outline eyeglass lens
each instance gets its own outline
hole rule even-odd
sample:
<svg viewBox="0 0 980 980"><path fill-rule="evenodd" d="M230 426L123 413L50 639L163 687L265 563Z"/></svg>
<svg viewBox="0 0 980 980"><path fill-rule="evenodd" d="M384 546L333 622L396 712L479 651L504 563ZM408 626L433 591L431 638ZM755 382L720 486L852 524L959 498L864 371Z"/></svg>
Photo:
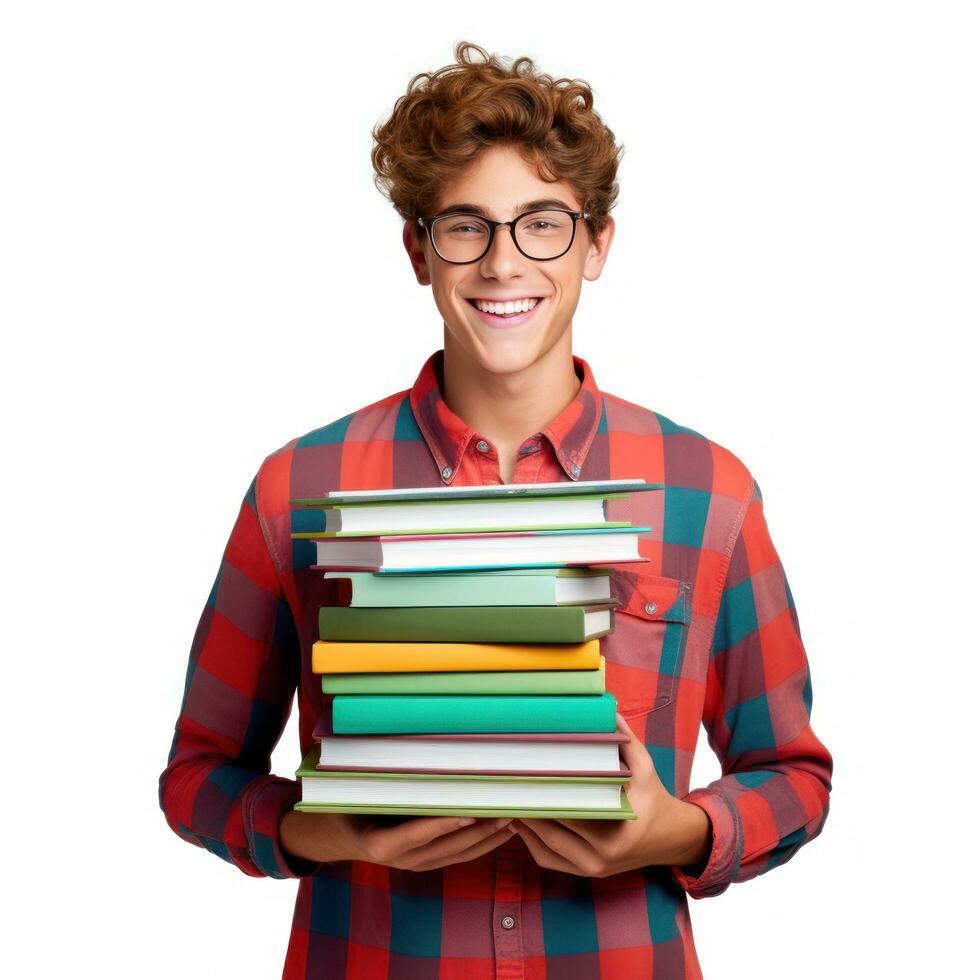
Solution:
<svg viewBox="0 0 980 980"><path fill-rule="evenodd" d="M515 229L518 244L523 252L533 258L544 260L557 257L569 248L574 229L574 219L564 212L544 210L530 213L522 217ZM436 250L446 260L456 262L473 261L480 257L486 248L491 233L489 224L477 216L468 214L454 214L438 218L432 225L432 236ZM501 227L497 231L506 234L508 229Z"/></svg>

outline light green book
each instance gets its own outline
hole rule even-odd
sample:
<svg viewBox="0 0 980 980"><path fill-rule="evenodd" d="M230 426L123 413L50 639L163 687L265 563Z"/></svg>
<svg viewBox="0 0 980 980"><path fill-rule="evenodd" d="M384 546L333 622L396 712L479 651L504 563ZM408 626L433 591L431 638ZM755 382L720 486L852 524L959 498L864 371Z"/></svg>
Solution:
<svg viewBox="0 0 980 980"><path fill-rule="evenodd" d="M605 658L600 656L600 667L594 670L512 671L472 671L324 674L321 678L322 693L329 694L565 694L599 695L605 691Z"/></svg>
<svg viewBox="0 0 980 980"><path fill-rule="evenodd" d="M512 776L473 774L338 771L316 769L320 749L315 745L308 751L296 773L301 782L303 798L294 808L309 812L335 812L416 815L464 815L485 817L518 816L576 819L635 819L624 790L630 772L608 777L542 776Z"/></svg>
<svg viewBox="0 0 980 980"><path fill-rule="evenodd" d="M350 607L483 606L549 606L578 605L611 600L610 571L590 568L523 568L467 572L422 572L410 575L385 575L367 571L324 571L324 578L350 580L342 586L350 591Z"/></svg>

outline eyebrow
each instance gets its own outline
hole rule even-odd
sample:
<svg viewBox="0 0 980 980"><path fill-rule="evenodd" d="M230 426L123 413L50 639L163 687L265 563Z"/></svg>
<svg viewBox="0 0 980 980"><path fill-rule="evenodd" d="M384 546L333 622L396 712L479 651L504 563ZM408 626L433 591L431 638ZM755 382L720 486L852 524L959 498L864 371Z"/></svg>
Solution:
<svg viewBox="0 0 980 980"><path fill-rule="evenodd" d="M514 212L515 216L528 211L552 208L557 208L572 211L577 210L563 200L555 198L546 198L533 200L516 206ZM437 213L441 214L464 213L474 213L492 220L489 210L479 205L471 203L459 203L448 206Z"/></svg>

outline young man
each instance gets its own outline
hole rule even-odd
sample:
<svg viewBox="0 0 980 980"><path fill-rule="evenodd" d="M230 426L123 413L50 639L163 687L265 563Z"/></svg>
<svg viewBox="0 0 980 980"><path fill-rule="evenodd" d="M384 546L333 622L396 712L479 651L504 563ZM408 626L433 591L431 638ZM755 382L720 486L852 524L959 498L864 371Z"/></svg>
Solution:
<svg viewBox="0 0 980 980"><path fill-rule="evenodd" d="M761 492L747 468L728 450L653 411L600 391L586 360L572 354L572 323L582 281L598 279L613 242L617 152L612 135L593 111L587 86L532 73L527 62L467 61L468 45L458 45L456 65L414 79L389 122L376 132L375 166L404 222L403 239L418 282L431 288L444 328L444 346L426 359L414 385L288 443L265 459L243 502L193 644L184 699L169 762L160 780L161 805L174 832L232 862L248 875L299 878L299 893L284 973L288 977L700 977L686 898L710 896L783 863L821 830L828 811L832 760L809 726L811 681L791 594L763 517ZM296 781L269 774L270 754L283 729L298 684L302 751L326 702L309 662L320 606L336 602L335 583L310 570L310 545L289 539L295 525L287 501L335 489L569 481L641 476L667 488L617 501L610 516L653 528L640 537L645 565L610 565L619 606L614 632L601 640L609 689L617 699L635 821L463 820L447 817L410 819L395 825L352 815L296 813ZM725 774L706 787L688 791L693 754L702 722Z"/></svg>

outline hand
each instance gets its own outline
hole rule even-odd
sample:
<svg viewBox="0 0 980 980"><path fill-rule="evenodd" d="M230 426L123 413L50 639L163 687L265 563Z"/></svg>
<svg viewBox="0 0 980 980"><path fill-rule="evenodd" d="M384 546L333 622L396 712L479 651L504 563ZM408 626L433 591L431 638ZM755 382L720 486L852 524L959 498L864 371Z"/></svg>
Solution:
<svg viewBox="0 0 980 980"><path fill-rule="evenodd" d="M688 865L700 860L708 853L710 841L710 819L701 808L677 799L666 790L643 743L635 736L622 716L617 712L617 729L629 735L631 740L622 746L623 758L633 775L626 785L629 801L638 817L634 820L574 820L514 819L515 827L539 866L587 877L603 877L649 865Z"/></svg>
<svg viewBox="0 0 980 980"><path fill-rule="evenodd" d="M406 870L423 871L472 860L504 843L515 832L511 821L505 818L499 820L450 817L426 817L411 819L394 826L384 825L354 814L304 812L292 810L282 816L279 826L280 844L287 853L316 862L360 860Z"/></svg>

